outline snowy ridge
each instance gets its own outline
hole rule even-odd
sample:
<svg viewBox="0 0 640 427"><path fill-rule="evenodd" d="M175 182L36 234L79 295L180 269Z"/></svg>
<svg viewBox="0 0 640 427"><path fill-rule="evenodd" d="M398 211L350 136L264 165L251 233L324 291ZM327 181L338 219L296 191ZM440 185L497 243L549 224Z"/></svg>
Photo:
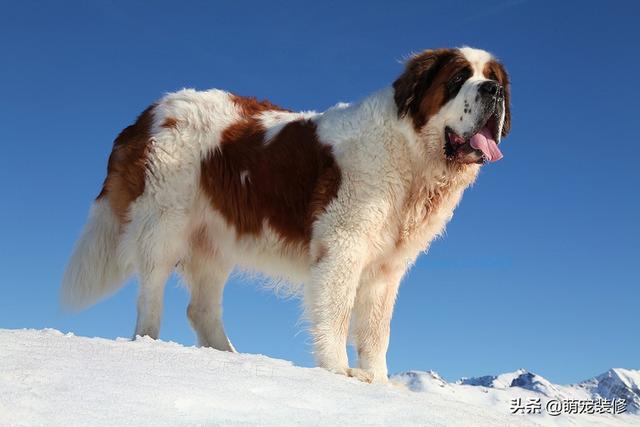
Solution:
<svg viewBox="0 0 640 427"><path fill-rule="evenodd" d="M617 368L608 371L598 376L574 385L562 386L555 385L539 375L520 369L512 373L508 373L497 376L487 376L461 379L455 384L477 386L504 390L516 387L539 393L546 397L558 399L590 399L595 400L599 398L612 400L617 399L624 399L627 403L627 412L640 415L640 371Z"/></svg>
<svg viewBox="0 0 640 427"><path fill-rule="evenodd" d="M640 371L615 369L576 385L559 386L524 370L506 374L467 379L450 384L434 372L406 372L392 376L390 385L371 385L330 373L318 368L299 368L288 362L259 355L233 354L204 348L186 347L173 343L143 339L136 341L78 337L53 330L0 330L0 425L209 425L213 424L272 425L383 425L478 426L511 425L623 426L640 424L638 407ZM510 400L514 398L547 400L557 397L587 399L598 397L611 399L626 396L629 406L629 413L621 415L595 414L549 416L545 414L511 414Z"/></svg>
<svg viewBox="0 0 640 427"><path fill-rule="evenodd" d="M617 368L608 371L596 377L578 384L578 387L582 388L595 398L601 398L610 399L621 398L627 401L630 412L634 412L640 414L640 371Z"/></svg>

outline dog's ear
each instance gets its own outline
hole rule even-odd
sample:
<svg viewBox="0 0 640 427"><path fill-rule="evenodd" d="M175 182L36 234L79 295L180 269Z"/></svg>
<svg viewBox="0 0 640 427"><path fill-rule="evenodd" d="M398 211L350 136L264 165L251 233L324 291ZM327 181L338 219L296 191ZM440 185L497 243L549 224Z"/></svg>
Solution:
<svg viewBox="0 0 640 427"><path fill-rule="evenodd" d="M504 94L505 116L503 125L502 130L502 137L506 137L511 129L511 123L510 82L509 77L503 65L498 62L498 78L503 88Z"/></svg>
<svg viewBox="0 0 640 427"><path fill-rule="evenodd" d="M419 54L413 55L407 62L403 74L393 83L394 93L394 98L397 108L398 117L401 118L407 115L408 113L414 116L418 114L423 96L430 86L442 65L449 58L453 55L452 51L448 49L439 49L437 50L428 50Z"/></svg>

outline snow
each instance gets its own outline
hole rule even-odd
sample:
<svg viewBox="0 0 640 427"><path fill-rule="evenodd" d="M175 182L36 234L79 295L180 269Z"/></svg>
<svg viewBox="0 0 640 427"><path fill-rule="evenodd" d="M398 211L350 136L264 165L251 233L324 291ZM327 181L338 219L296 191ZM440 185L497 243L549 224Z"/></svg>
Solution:
<svg viewBox="0 0 640 427"><path fill-rule="evenodd" d="M484 385L470 385L469 379L449 384L434 372L409 372L393 376L389 385L366 384L316 368L299 368L288 362L260 355L234 354L205 348L185 347L175 343L142 339L136 341L78 337L53 330L0 330L0 425L155 425L308 425L364 425L483 426L506 425L581 425L589 426L640 425L640 413L620 415L511 415L510 403L511 398L550 397L553 393L588 398L596 393L613 397L623 392L637 398L640 371L616 369L576 386L555 386L537 375L521 371L485 379Z"/></svg>
<svg viewBox="0 0 640 427"><path fill-rule="evenodd" d="M613 398L624 398L635 411L640 413L640 371L636 371L617 368L619 369L612 369L592 379L583 382L578 385L593 396L610 399Z"/></svg>

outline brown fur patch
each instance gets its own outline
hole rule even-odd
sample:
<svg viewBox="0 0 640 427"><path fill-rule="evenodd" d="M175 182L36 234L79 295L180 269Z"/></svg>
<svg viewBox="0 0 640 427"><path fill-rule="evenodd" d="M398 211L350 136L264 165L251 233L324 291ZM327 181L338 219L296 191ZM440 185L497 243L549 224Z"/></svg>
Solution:
<svg viewBox="0 0 640 427"><path fill-rule="evenodd" d="M137 119L135 123L124 129L115 140L108 163L107 174L101 191L97 199L107 196L111 207L122 223L127 222L129 206L135 200L144 192L147 166L147 159L150 143L150 133L155 105L151 105Z"/></svg>
<svg viewBox="0 0 640 427"><path fill-rule="evenodd" d="M258 100L254 97L244 97L236 95L231 95L232 102L239 108L242 116L250 118L255 116L260 113L266 111L290 111L276 105L267 100Z"/></svg>
<svg viewBox="0 0 640 427"><path fill-rule="evenodd" d="M383 275L384 276L388 276L392 270L388 263L383 262L379 267L379 274Z"/></svg>
<svg viewBox="0 0 640 427"><path fill-rule="evenodd" d="M504 93L505 111L505 117L502 132L502 136L506 136L510 132L511 126L510 99L510 86L509 77L504 67L497 60L490 60L484 65L483 74L486 78L494 80L498 82L502 85Z"/></svg>
<svg viewBox="0 0 640 427"><path fill-rule="evenodd" d="M169 118L166 118L161 126L161 127L166 128L176 128L178 123L178 121L177 119L172 117L167 117Z"/></svg>
<svg viewBox="0 0 640 427"><path fill-rule="evenodd" d="M317 264L322 261L325 256L327 255L328 251L327 247L323 244L320 244L317 249L317 252L315 258L315 263Z"/></svg>
<svg viewBox="0 0 640 427"><path fill-rule="evenodd" d="M428 121L450 98L446 83L456 73L465 67L470 67L469 63L457 49L440 49L436 50L429 50L414 56L408 61L404 72L394 83L394 97L398 110L399 117L409 114L416 129L421 129Z"/></svg>
<svg viewBox="0 0 640 427"><path fill-rule="evenodd" d="M190 243L192 250L196 251L205 252L211 254L215 254L215 248L212 244L207 228L203 225L195 229L191 235Z"/></svg>
<svg viewBox="0 0 640 427"><path fill-rule="evenodd" d="M253 100L248 102L242 98L243 111L252 115L228 127L223 133L219 149L212 150L202 163L201 186L213 205L234 228L239 235L260 235L265 221L287 242L309 244L313 222L337 193L341 178L340 171L333 157L331 147L320 142L317 137L315 124L309 120L297 120L289 123L267 143L265 143L265 130L253 115L266 110L270 104Z"/></svg>

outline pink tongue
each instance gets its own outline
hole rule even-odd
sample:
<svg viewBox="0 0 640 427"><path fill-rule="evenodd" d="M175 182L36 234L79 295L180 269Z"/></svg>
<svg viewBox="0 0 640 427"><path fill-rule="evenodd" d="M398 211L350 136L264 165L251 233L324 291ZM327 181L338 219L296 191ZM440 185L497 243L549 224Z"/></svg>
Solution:
<svg viewBox="0 0 640 427"><path fill-rule="evenodd" d="M489 129L485 127L478 133L473 136L470 141L470 145L475 149L481 150L486 158L490 162L494 162L499 160L503 158L503 155L497 145Z"/></svg>

